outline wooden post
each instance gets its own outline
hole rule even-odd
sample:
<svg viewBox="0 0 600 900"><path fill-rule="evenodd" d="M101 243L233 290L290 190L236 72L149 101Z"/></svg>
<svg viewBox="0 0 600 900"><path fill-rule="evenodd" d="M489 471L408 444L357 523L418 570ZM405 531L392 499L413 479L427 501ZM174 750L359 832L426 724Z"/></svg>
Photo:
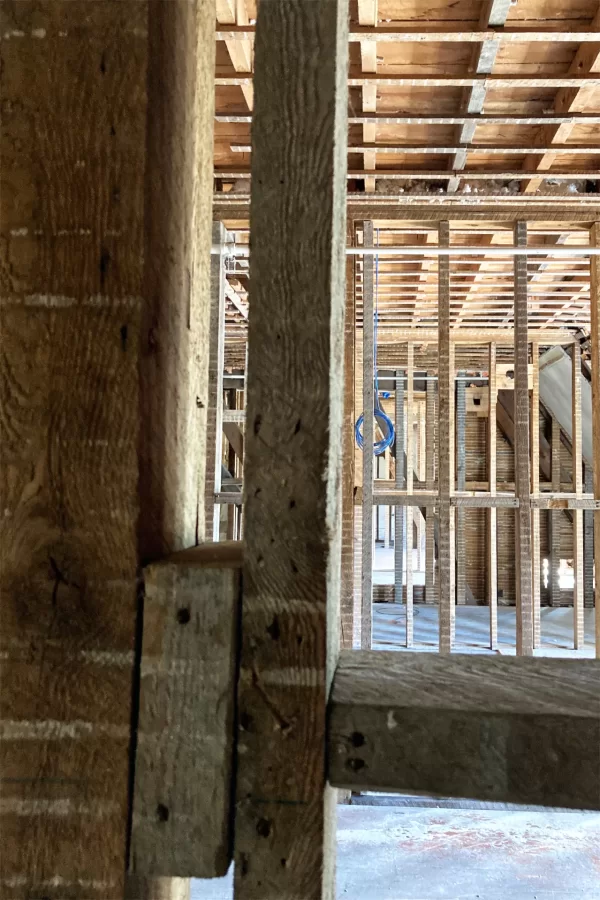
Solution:
<svg viewBox="0 0 600 900"><path fill-rule="evenodd" d="M434 491L436 447L435 428L436 411L435 406L435 381L426 381L426 484L427 490ZM434 604L436 600L434 581L435 581L435 508L430 508L427 513L426 528L426 558L425 587L426 603Z"/></svg>
<svg viewBox="0 0 600 900"><path fill-rule="evenodd" d="M515 543L517 624L516 641L518 655L531 655L533 651L533 609L531 520L530 497L530 463L528 366L527 285L527 256L517 254L514 258L514 298L515 410L515 491L520 503L515 515ZM514 227L514 246L527 247L527 223L519 220Z"/></svg>
<svg viewBox="0 0 600 900"><path fill-rule="evenodd" d="M20 32L24 37L2 41L2 215L0 247L2 282L2 382L3 431L0 458L3 670L2 675L2 896L58 896L81 900L123 897L127 858L135 657L139 613L138 578L142 562L203 538L205 415L195 398L206 404L207 328L214 108L215 18L206 3L158 4L125 0L119 4L2 3L3 29ZM138 885L137 900L156 892L146 883ZM161 894L172 899L171 880L164 880Z"/></svg>
<svg viewBox="0 0 600 900"><path fill-rule="evenodd" d="M488 430L487 436L488 444L488 469L489 491L491 496L496 496L497 468L497 424L496 420L497 394L496 343L489 343L489 361L488 365L489 373L488 391L489 407ZM490 627L490 649L497 649L498 634L497 595L498 590L497 579L497 511L495 507L491 507L487 512L488 538L487 544L488 552L488 596Z"/></svg>
<svg viewBox="0 0 600 900"><path fill-rule="evenodd" d="M260 3L256 30L251 212L252 243L252 314L249 321L249 380L244 481L246 510L241 669L238 696L238 748L234 894L237 900L332 900L335 892L334 864L336 793L326 785L326 703L338 653L341 540L341 455L343 418L344 306L347 108L348 6L341 0L299 0L293 3ZM372 456L372 439L366 436L365 457Z"/></svg>
<svg viewBox="0 0 600 900"><path fill-rule="evenodd" d="M563 513L559 511L549 511L548 518L550 529L549 541L550 547L550 583L551 605L557 607L560 603L560 596L561 592L560 583L560 524ZM552 415L551 432L551 464L552 486L553 491L558 493L561 489L561 431L559 421Z"/></svg>
<svg viewBox="0 0 600 900"><path fill-rule="evenodd" d="M531 407L531 490L534 495L538 495L540 487L539 474L539 433L540 429L539 416L539 346L535 340L532 344L532 384ZM536 507L532 512L532 576L533 598L533 649L539 648L541 640L541 592L540 511Z"/></svg>
<svg viewBox="0 0 600 900"><path fill-rule="evenodd" d="M455 393L456 401L456 480L458 491L464 491L466 482L466 398L464 377L466 373L459 370ZM463 507L456 510L456 603L463 606L466 601L466 553L465 530L465 511Z"/></svg>
<svg viewBox="0 0 600 900"><path fill-rule="evenodd" d="M407 383L406 426L406 489L409 494L413 492L414 467L414 345L409 341L407 348L407 367L406 371ZM413 618L413 562L414 508L409 506L406 511L406 646L412 648L414 627Z"/></svg>
<svg viewBox="0 0 600 900"><path fill-rule="evenodd" d="M221 492L222 479L221 475L223 436L223 380L225 333L225 295L226 279L223 255L214 254L211 259L211 293L209 331L209 373L207 421L207 451L205 501L205 534L214 541L219 541L221 506L214 502L215 493ZM227 232L221 222L214 222L212 238L214 246L224 248Z"/></svg>
<svg viewBox="0 0 600 900"><path fill-rule="evenodd" d="M366 255L363 260L363 450L362 523L362 585L361 618L361 649L370 649L372 641L372 596L373 574L373 495L374 397L374 256ZM366 220L363 224L363 242L365 247L373 247L373 223Z"/></svg>
<svg viewBox="0 0 600 900"><path fill-rule="evenodd" d="M346 262L346 303L344 351L344 426L343 449L342 551L341 636L341 648L351 649L353 645L354 615L354 521L355 509L354 498L355 476L355 444L354 425L356 417L355 410L355 392L354 388L355 368L356 315L355 304L355 257L348 256ZM352 223L348 223L346 237L348 246L352 246L354 241L354 230Z"/></svg>
<svg viewBox="0 0 600 900"><path fill-rule="evenodd" d="M593 608L594 604L594 514L592 510L584 510L584 520L584 604L585 608ZM593 474L592 467L588 464L584 464L584 489L585 493L593 496Z"/></svg>
<svg viewBox="0 0 600 900"><path fill-rule="evenodd" d="M450 334L450 300L449 255L440 255L438 262L438 364L439 368L438 401L439 520L438 554L439 572L439 644L441 653L450 653L454 645L455 623L455 602L454 511L449 500L454 491L454 348ZM448 220L439 223L439 246L449 247L450 232Z"/></svg>
<svg viewBox="0 0 600 900"><path fill-rule="evenodd" d="M406 486L405 477L405 453L404 449L405 437L404 418L405 414L404 409L404 370L396 370L395 411L395 450L396 454L395 487L399 490L404 490ZM394 564L395 587L394 592L395 602L401 604L403 600L404 543L404 507L396 506L395 511Z"/></svg>
<svg viewBox="0 0 600 900"><path fill-rule="evenodd" d="M427 478L426 471L426 426L425 403L419 400L418 407L418 458L419 480L425 483ZM424 572L425 566L425 554L424 543L426 527L422 509L417 509L418 556L418 572Z"/></svg>
<svg viewBox="0 0 600 900"><path fill-rule="evenodd" d="M576 341L572 347L572 472L573 490L577 497L581 497L583 490L581 395L581 353L579 345ZM574 569L573 609L574 617L573 626L574 632L574 649L582 649L584 645L584 581L583 510L576 509L572 511L573 521L573 547Z"/></svg>
<svg viewBox="0 0 600 900"><path fill-rule="evenodd" d="M591 350L592 408L593 447L593 473L594 495L596 499L600 499L600 257L596 256L590 258L590 268ZM595 579L595 650L596 658L600 658L600 511L595 511L594 516L594 557ZM590 232L590 245L595 248L600 247L600 222L595 222Z"/></svg>

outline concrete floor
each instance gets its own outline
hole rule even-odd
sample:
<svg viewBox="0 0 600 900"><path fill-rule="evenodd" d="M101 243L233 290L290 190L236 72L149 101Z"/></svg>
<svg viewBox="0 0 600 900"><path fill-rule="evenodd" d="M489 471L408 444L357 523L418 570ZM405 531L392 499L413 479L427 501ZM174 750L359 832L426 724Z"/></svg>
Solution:
<svg viewBox="0 0 600 900"><path fill-rule="evenodd" d="M483 809L426 809L362 806L339 806L338 814L337 900L508 900L600 900L600 813L497 810ZM192 900L232 900L232 875L225 879L192 882Z"/></svg>
<svg viewBox="0 0 600 900"><path fill-rule="evenodd" d="M573 649L573 608L541 608L542 645L535 655L542 656L594 658L594 609L585 609L585 647L576 653ZM465 606L456 608L456 653L491 653L487 643L489 639L489 609L485 607ZM402 649L405 638L405 606L393 603L373 604L373 649ZM438 607L417 605L414 608L414 651L438 651ZM498 615L498 653L504 655L515 655L516 611L515 607L499 607Z"/></svg>

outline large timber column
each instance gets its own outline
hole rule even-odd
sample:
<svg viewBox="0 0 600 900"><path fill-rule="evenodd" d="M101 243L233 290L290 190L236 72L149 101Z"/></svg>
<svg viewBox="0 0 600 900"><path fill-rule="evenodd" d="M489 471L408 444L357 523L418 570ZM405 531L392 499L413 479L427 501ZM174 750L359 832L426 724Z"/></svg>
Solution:
<svg viewBox="0 0 600 900"><path fill-rule="evenodd" d="M591 316L591 362L592 396L593 459L593 473L594 497L600 501L600 256L592 256L590 260L591 274L590 300ZM595 617L595 656L600 659L600 511L595 511L594 518ZM600 223L596 222L590 232L590 245L595 248L600 248Z"/></svg>
<svg viewBox="0 0 600 900"><path fill-rule="evenodd" d="M455 570L454 510L449 502L454 490L454 400L455 396L454 345L451 340L450 329L450 264L448 255L439 255L438 267L438 362L439 370L438 393L438 441L439 527L438 531L439 591L439 645L441 653L449 653L453 649L455 629ZM449 222L443 220L439 226L439 245L443 248L449 247Z"/></svg>
<svg viewBox="0 0 600 900"><path fill-rule="evenodd" d="M348 8L343 0L296 0L296 3L259 3L256 38L251 211L252 245L252 313L249 326L249 379L244 480L246 512L241 668L238 698L239 720L235 846L235 899L241 900L334 900L335 792L326 785L326 702L338 652L340 576L344 334L345 210L346 203ZM365 456L373 451L366 438Z"/></svg>
<svg viewBox="0 0 600 900"><path fill-rule="evenodd" d="M0 487L2 494L2 746L1 896L96 900L123 897L126 865L134 677L140 563L202 537L204 478L204 415L195 398L206 404L206 330L212 185L213 77L215 56L214 13L203 2L54 3L2 3L2 207L0 265L2 276L2 418ZM173 898L187 886L169 881L136 884L135 896Z"/></svg>
<svg viewBox="0 0 600 900"><path fill-rule="evenodd" d="M527 256L521 254L514 257L514 294L515 414L515 492L520 504L515 513L515 524L516 600L517 616L516 642L518 655L533 655L533 605L532 554L530 460L530 438L528 368ZM527 223L519 220L514 227L514 245L521 248L527 248Z"/></svg>

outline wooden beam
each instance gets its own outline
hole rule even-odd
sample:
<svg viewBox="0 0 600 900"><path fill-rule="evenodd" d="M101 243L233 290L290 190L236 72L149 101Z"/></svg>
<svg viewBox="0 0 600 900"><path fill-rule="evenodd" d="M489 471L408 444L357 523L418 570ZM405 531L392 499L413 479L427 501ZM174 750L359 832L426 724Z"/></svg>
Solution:
<svg viewBox="0 0 600 900"><path fill-rule="evenodd" d="M496 496L497 468L497 423L496 419L497 403L497 376L496 365L497 351L496 344L491 342L489 346L489 361L488 402L489 406L487 440L487 459L489 490L491 496ZM497 552L497 516L496 509L492 507L487 514L487 524L488 528L487 543L488 558L487 562L488 588L488 600L490 623L490 649L496 650L498 637L497 604L498 585Z"/></svg>
<svg viewBox="0 0 600 900"><path fill-rule="evenodd" d="M358 0L359 18L359 26L352 26L348 36L350 42L370 43L411 43L438 42L490 44L501 43L597 43L597 34L596 25L572 29L560 29L542 25L535 30L523 28L497 28L503 24L501 17L506 15L501 7L508 5L505 0L494 0L494 5L498 10L495 26L483 30L461 31L461 23L447 23L441 26L431 24L425 31L415 27L392 25L378 25L374 18L373 10L377 11L377 0ZM216 40L236 40L243 41L255 35L255 26L235 26L232 21L232 27L218 30L216 34ZM218 0L219 3L226 3L230 9L234 0ZM218 20L224 24L231 20L225 20L218 11ZM487 12L484 19L488 22Z"/></svg>
<svg viewBox="0 0 600 900"><path fill-rule="evenodd" d="M363 461L362 550L361 644L361 649L370 649L372 641L372 596L373 574L373 503L372 499L373 483L374 411L374 256L364 257L363 268L363 414ZM368 221L363 224L363 243L365 247L373 247L373 223Z"/></svg>
<svg viewBox="0 0 600 900"><path fill-rule="evenodd" d="M466 77L446 75L365 74L351 71L348 80L348 87L360 87L371 84L382 86L447 87L469 87L485 83L491 88L505 89L524 88L545 88L549 89L563 87L582 88L586 87L593 88L600 86L600 77L593 75L584 75L576 77L566 76L548 76L544 77L513 75L473 75ZM229 86L251 84L253 80L252 72L224 75L219 73L215 77L215 86Z"/></svg>
<svg viewBox="0 0 600 900"><path fill-rule="evenodd" d="M505 24L510 7L510 0L485 0L480 17L480 27L485 30L486 37L478 46L473 49L469 71L478 74L491 74L500 45L501 31L493 32L493 38L487 30L490 26L501 27ZM483 112L488 85L484 82L468 89L463 96L462 108L465 112L473 114ZM458 142L466 147L473 139L477 125L475 121L463 125L458 133ZM450 165L451 170L458 171L466 167L467 151L461 147L455 150ZM461 179L457 175L453 175L448 184L448 191L454 193L457 189Z"/></svg>
<svg viewBox="0 0 600 900"><path fill-rule="evenodd" d="M597 764L600 741L600 670L595 660L532 659L466 655L406 654L389 651L342 653L334 681L329 714L329 779L332 784L354 790L390 791L586 809L600 809L600 769Z"/></svg>
<svg viewBox="0 0 600 900"><path fill-rule="evenodd" d="M374 160L376 154L415 155L436 155L459 154L463 157L461 168L465 168L467 153L487 155L517 155L521 154L544 155L551 151L553 156L566 155L600 155L600 146L592 144L574 144L559 143L554 147L550 148L543 145L531 147L527 146L501 143L495 144L472 144L467 148L453 145L423 144L376 143L374 137L369 144L364 137L362 143L348 145L348 154L362 153ZM251 145L247 143L230 143L230 151L238 153L251 153ZM374 162L371 166L365 160L365 169L375 169ZM457 167L454 163L451 171L456 171ZM369 124L362 128L371 128Z"/></svg>
<svg viewBox="0 0 600 900"><path fill-rule="evenodd" d="M551 606L558 606L560 602L560 526L561 516L560 512L550 511L548 519L550 532L549 536L550 564L550 584ZM561 431L559 421L552 415L551 424L551 478L553 491L560 492L561 478Z"/></svg>
<svg viewBox="0 0 600 900"><path fill-rule="evenodd" d="M558 90L554 100L554 112L565 113L584 108L593 95L589 88L575 86ZM582 43L577 52L569 69L570 74L587 74L600 71L600 43L596 40L593 44ZM540 134L540 144L558 144L567 142L574 126L569 123L562 123L558 125L544 125ZM556 151L549 148L539 157L530 155L525 161L524 170L542 171L550 169L555 159ZM536 177L529 180L523 184L521 189L527 193L536 192L544 177ZM595 17L590 30L597 33L600 29L600 9Z"/></svg>
<svg viewBox="0 0 600 900"><path fill-rule="evenodd" d="M211 211L214 104L212 92L198 89L198 80L210 85L215 62L214 15L205 4L126 2L115 4L2 4L2 30L21 31L34 38L2 40L2 203L0 253L2 280L2 451L0 455L2 620L1 809L2 859L0 893L4 896L57 896L93 900L124 896L129 812L139 574L143 560L181 545L203 537L205 417L195 404L197 395L206 401L206 331ZM172 135L168 168L164 164L165 141ZM194 245L181 239L194 231ZM157 113L149 122L148 105Z"/></svg>
<svg viewBox="0 0 600 900"><path fill-rule="evenodd" d="M426 488L433 493L436 474L436 456L437 452L436 429L436 407L435 382L428 381L426 387L426 430L427 434L426 441ZM427 515L426 526L426 560L425 583L426 603L435 605L437 598L435 592L435 520L434 509L431 515Z"/></svg>
<svg viewBox="0 0 600 900"><path fill-rule="evenodd" d="M577 498L581 498L583 493L582 429L581 402L581 352L579 344L575 342L572 346L572 434L571 438L572 454L572 467L573 489ZM582 649L585 641L584 614L584 576L583 513L582 509L575 509L573 513L573 542L574 576L573 604L574 610L574 649Z"/></svg>
<svg viewBox="0 0 600 900"><path fill-rule="evenodd" d="M378 23L377 9L379 0L358 0L358 16L360 25L368 29L376 27ZM360 43L361 68L364 73L377 73L377 47L375 41L366 40ZM377 105L377 88L373 85L365 85L362 89L362 108L364 114L375 114ZM376 142L376 125L370 122L362 126L363 142ZM374 150L364 150L363 159L365 169L376 169L376 155ZM365 179L365 192L375 192L375 178L370 176Z"/></svg>
<svg viewBox="0 0 600 900"><path fill-rule="evenodd" d="M233 16L233 23L238 26L235 32L224 33L218 33L216 37L225 41L225 45L234 69L239 72L252 72L254 29L249 24L246 0L217 0L217 19L219 23L230 24ZM254 90L252 84L245 84L240 86L250 114L253 109L253 96Z"/></svg>
<svg viewBox="0 0 600 900"><path fill-rule="evenodd" d="M404 389L404 370L396 370L395 407L395 451L396 455L395 476L395 486L398 491L406 489L405 466L405 412ZM395 507L394 568L394 582L395 586L394 597L396 603L403 604L404 546L404 508Z"/></svg>
<svg viewBox="0 0 600 900"><path fill-rule="evenodd" d="M593 257L590 262L591 270L591 301L590 305L591 315L590 338L591 357L590 361L592 390L592 418L594 463L593 472L594 496L600 500L600 257ZM595 656L600 659L600 510L594 513L594 549L595 579ZM590 244L595 247L600 247L600 223L595 221L590 232Z"/></svg>
<svg viewBox="0 0 600 900"><path fill-rule="evenodd" d="M438 412L439 520L438 537L439 629L439 644L441 653L451 653L454 644L455 616L454 528L454 512L449 501L454 491L454 347L450 338L450 261L448 256L440 256L438 262L438 283L439 289L438 312L438 369L439 373L438 390ZM440 222L438 241L441 248L449 248L450 236L449 222Z"/></svg>
<svg viewBox="0 0 600 900"><path fill-rule="evenodd" d="M231 862L233 841L231 788L234 782L235 704L240 589L241 545L223 543L214 548L210 544L175 555L175 559L153 564L144 571L145 595L132 839L131 868L132 875L210 878L226 875Z"/></svg>
<svg viewBox="0 0 600 900"><path fill-rule="evenodd" d="M354 515L355 461L356 451L354 427L357 416L355 408L356 293L355 288L355 259L349 256L346 259L346 301L344 335L344 426L343 449L342 548L342 584L340 604L341 610L341 623L340 646L345 649L351 649L353 645L354 621L354 581L355 577L354 564L355 549L354 544ZM348 223L346 238L347 244L352 245L355 237L353 227Z"/></svg>
<svg viewBox="0 0 600 900"><path fill-rule="evenodd" d="M226 276L223 256L215 254L211 256L210 312L209 325L209 358L208 381L207 436L205 499L205 533L212 541L218 541L220 537L220 508L214 504L214 496L221 491L221 472L223 445L224 408L223 397L223 381L225 338L225 296ZM224 247L227 233L222 223L214 222L212 236L213 246Z"/></svg>
<svg viewBox="0 0 600 900"><path fill-rule="evenodd" d="M561 125L600 124L600 118L598 114L583 111L565 115L547 114L529 116L520 114L489 114L467 113L443 115L432 113L391 115L385 112L348 115L348 125L374 124L379 125L421 125L425 124L446 125L463 125L471 123L484 125L505 126ZM248 113L236 113L223 111L215 113L215 121L223 123L251 123L252 115Z"/></svg>
<svg viewBox="0 0 600 900"><path fill-rule="evenodd" d="M252 312L250 316L245 479L245 545L241 667L238 695L238 749L234 892L236 900L333 900L336 794L326 785L325 750L326 702L339 648L341 453L343 418L343 357L346 120L347 96L342 75L347 65L347 4L341 0L300 0L294 3L259 4L255 60L256 74L252 209Z"/></svg>
<svg viewBox="0 0 600 900"><path fill-rule="evenodd" d="M448 170L420 169L398 171L394 169L349 169L346 176L350 180L363 180L370 177L388 180L423 181L438 181L456 174L467 181L526 181L530 179L530 175L521 171L491 169L487 170L479 167L471 170L464 170L454 173ZM557 181L592 180L597 180L597 169L586 169L578 167L571 169L561 169L553 170L547 176ZM234 168L225 169L215 169L213 177L228 180L245 179L251 178L251 169ZM485 200L491 202L501 201L510 204L515 208L522 208L524 198L520 195L518 200L500 196L496 198L485 196ZM536 197L531 199L537 204L545 200L566 207L567 203L554 196L552 198ZM395 198L395 205L412 205L409 197ZM379 198L375 199L365 194L365 200L369 202L378 202ZM571 221L577 221L577 216L570 212L567 218ZM350 202L357 202L360 195L350 197ZM463 211L463 218L469 218L468 213ZM418 198L414 197L412 203L416 205ZM584 198L579 196L578 202L582 202ZM578 218L582 219L581 211ZM460 199L465 202L461 195Z"/></svg>
<svg viewBox="0 0 600 900"><path fill-rule="evenodd" d="M540 450L540 432L539 409L540 405L539 390L539 344L534 340L531 345L532 351L532 377L531 410L531 491L534 495L539 494ZM541 640L541 561L540 538L540 516L538 508L533 508L532 513L532 579L533 601L533 648L538 650Z"/></svg>
<svg viewBox="0 0 600 900"><path fill-rule="evenodd" d="M526 257L516 256L514 260L514 311L515 333L514 351L515 359L515 387L514 391L515 409L515 476L516 492L520 504L515 519L516 601L517 607L517 655L532 655L533 649L532 548L530 498L530 444L528 368L527 279ZM514 240L516 246L527 247L527 224L519 220L515 223Z"/></svg>
<svg viewBox="0 0 600 900"><path fill-rule="evenodd" d="M456 431L456 489L460 492L465 491L466 479L466 395L464 377L465 371L458 371L459 380L456 382L455 393L456 409L455 413ZM455 515L456 591L456 603L462 605L466 604L466 552L465 529L465 515L464 508L460 507Z"/></svg>
<svg viewBox="0 0 600 900"><path fill-rule="evenodd" d="M413 488L415 451L414 444L414 345L409 341L407 348L407 366L406 370L407 384L406 423L406 489L408 495L412 494ZM413 582L413 544L414 526L413 507L407 505L406 512L406 630L405 636L407 649L412 647L414 638Z"/></svg>

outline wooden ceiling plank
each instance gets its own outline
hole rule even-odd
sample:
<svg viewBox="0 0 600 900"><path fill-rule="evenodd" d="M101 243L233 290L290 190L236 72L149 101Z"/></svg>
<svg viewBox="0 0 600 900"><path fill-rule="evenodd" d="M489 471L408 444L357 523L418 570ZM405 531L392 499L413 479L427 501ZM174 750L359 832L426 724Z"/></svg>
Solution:
<svg viewBox="0 0 600 900"><path fill-rule="evenodd" d="M441 26L432 26L427 29L379 25L375 26L365 25L354 26L349 34L349 42L372 43L439 43L444 42L461 43L482 43L492 41L509 44L540 43L593 43L597 41L597 34L593 26L567 30L541 26L534 30L525 28L493 30L503 24L499 22L494 28L486 29L484 24L479 30L462 31L451 23ZM231 21L232 27L217 29L216 40L244 40L252 38L255 33L255 26L237 26ZM373 0L359 0L359 17L361 5L366 9L373 4ZM225 9L233 8L232 0L226 2L219 0L219 4ZM497 7L501 16L504 4L498 2ZM218 19L221 24L230 24L222 20L218 12Z"/></svg>
<svg viewBox="0 0 600 900"><path fill-rule="evenodd" d="M366 124L383 125L461 125L473 122L477 125L510 126L561 125L575 126L580 124L589 125L600 124L600 115L578 111L572 114L556 115L545 114L536 116L516 115L490 115L471 113L455 115L390 115L381 112L367 115L349 115L348 120L349 125L362 125ZM220 123L251 124L252 114L223 112L215 114L215 121Z"/></svg>
<svg viewBox="0 0 600 900"><path fill-rule="evenodd" d="M570 74L582 75L600 72L600 42L589 44L585 43L581 44L569 69ZM558 113L568 113L583 108L590 96L590 89L585 87L561 88L557 93L554 102L554 110ZM568 123L557 125L547 125L542 128L540 138L541 144L565 143L568 139L574 126ZM555 161L555 151L548 149L540 158L532 154L524 161L524 169L534 171L548 171ZM538 190L543 180L541 177L535 177L523 183L520 189L525 193L532 193ZM600 31L600 8L591 25L593 31Z"/></svg>
<svg viewBox="0 0 600 900"><path fill-rule="evenodd" d="M247 32L245 39L240 40L238 35L234 38L225 39L225 44L235 71L247 73L252 71L253 40ZM229 24L233 15L233 22L245 29L249 26L249 19L245 0L217 0L217 22ZM248 108L252 113L253 107L253 84L242 84L241 89Z"/></svg>
<svg viewBox="0 0 600 900"><path fill-rule="evenodd" d="M361 64L363 73L377 73L377 46L374 40L360 42ZM372 28L377 27L378 0L358 0L358 12L360 25ZM377 89L375 85L364 85L362 89L362 105L363 113L376 113ZM363 134L363 141L367 143L374 143L376 139L376 124L370 123L364 123L362 128ZM376 151L368 149L363 152L364 169L376 169ZM365 192L374 192L376 183L375 178L370 176L365 179Z"/></svg>
<svg viewBox="0 0 600 900"><path fill-rule="evenodd" d="M500 44L499 37L486 40L473 50L471 64L469 70L479 74L491 74L493 69ZM483 28L504 26L510 7L510 0L486 0L480 19L480 26ZM483 112L488 85L484 82L473 86L464 93L462 108L470 114ZM461 145L468 145L473 139L476 128L476 120L464 124L458 133L458 140ZM466 150L461 148L456 151L450 163L450 169L454 172L465 169L467 156ZM454 173L448 183L448 193L456 192L461 178Z"/></svg>

